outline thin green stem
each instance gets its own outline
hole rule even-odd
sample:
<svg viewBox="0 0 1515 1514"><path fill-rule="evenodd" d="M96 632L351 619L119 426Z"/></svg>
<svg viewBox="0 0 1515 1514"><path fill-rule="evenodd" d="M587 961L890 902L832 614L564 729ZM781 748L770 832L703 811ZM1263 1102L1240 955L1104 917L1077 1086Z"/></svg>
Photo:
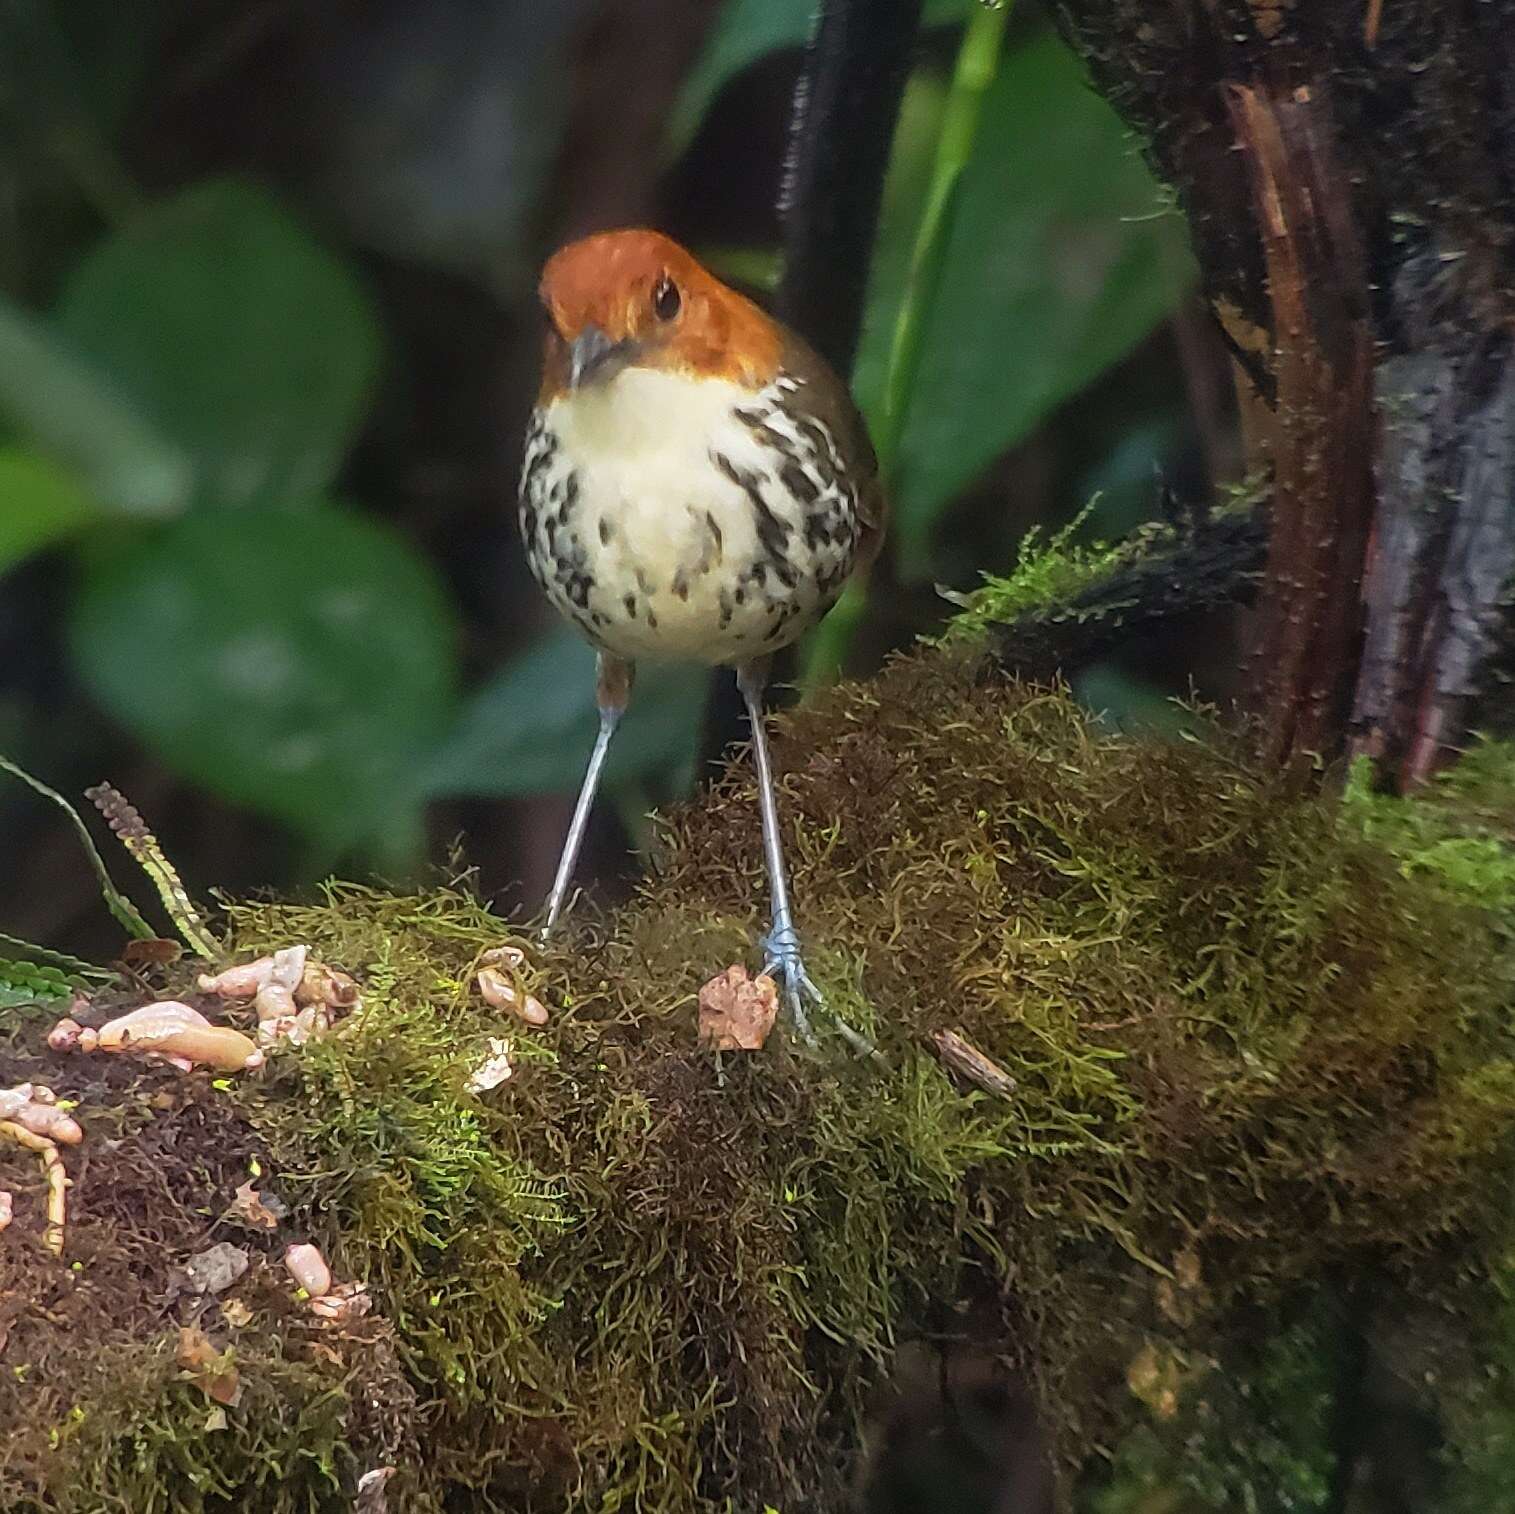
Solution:
<svg viewBox="0 0 1515 1514"><path fill-rule="evenodd" d="M617 791L616 798L618 815L631 843L632 850L645 862L651 853L655 839L655 830L652 818L657 808L644 783L628 783Z"/></svg>
<svg viewBox="0 0 1515 1514"><path fill-rule="evenodd" d="M158 934L145 920L129 899L116 888L80 814L64 796L32 776L16 764L0 755L0 769L9 773L61 808L71 821L95 872L107 908L129 935L139 939L154 939Z"/></svg>
<svg viewBox="0 0 1515 1514"><path fill-rule="evenodd" d="M930 186L918 230L904 292L896 319L887 373L883 410L875 428L875 442L886 481L894 477L900 446L919 375L924 332L940 288L962 177L972 156L982 112L983 99L997 71L1004 31L1011 11L1009 0L1002 4L977 8L966 26L944 110Z"/></svg>
<svg viewBox="0 0 1515 1514"><path fill-rule="evenodd" d="M872 420L873 439L886 489L896 481L901 442L918 385L925 331L940 288L962 177L971 158L981 118L984 97L995 76L1013 0L978 6L966 24L942 118L931 178L892 335L882 406ZM799 682L808 693L838 677L867 608L867 590L856 578L806 646Z"/></svg>

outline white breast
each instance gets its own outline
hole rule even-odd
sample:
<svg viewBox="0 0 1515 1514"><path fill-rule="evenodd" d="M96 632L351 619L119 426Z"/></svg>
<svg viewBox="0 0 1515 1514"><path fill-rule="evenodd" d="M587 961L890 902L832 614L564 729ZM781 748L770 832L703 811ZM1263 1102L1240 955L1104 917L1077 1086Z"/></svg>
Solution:
<svg viewBox="0 0 1515 1514"><path fill-rule="evenodd" d="M812 422L831 454L827 459L813 436L801 435L781 408L800 382L783 376L758 395L732 383L632 368L605 384L559 398L535 416L522 479L522 528L533 569L555 603L599 645L623 657L664 657L722 663L759 655L793 641L835 598L855 550L855 521L830 439Z"/></svg>

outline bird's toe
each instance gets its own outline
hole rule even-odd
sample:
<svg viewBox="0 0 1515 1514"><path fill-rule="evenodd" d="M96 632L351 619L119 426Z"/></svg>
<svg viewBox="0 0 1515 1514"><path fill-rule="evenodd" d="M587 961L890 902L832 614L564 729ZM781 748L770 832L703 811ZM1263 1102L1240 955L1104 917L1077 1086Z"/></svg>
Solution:
<svg viewBox="0 0 1515 1514"><path fill-rule="evenodd" d="M817 1049L818 1043L807 1004L820 1012L857 1054L877 1058L878 1054L872 1042L835 1012L806 969L793 925L776 925L761 941L765 963L763 972L778 985L781 1007L799 1037L810 1049Z"/></svg>

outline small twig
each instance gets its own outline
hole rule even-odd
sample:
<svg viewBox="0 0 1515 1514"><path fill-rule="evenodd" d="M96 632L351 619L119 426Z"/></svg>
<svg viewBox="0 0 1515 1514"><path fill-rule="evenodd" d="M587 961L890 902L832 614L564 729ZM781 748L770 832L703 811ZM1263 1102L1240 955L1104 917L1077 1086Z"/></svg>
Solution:
<svg viewBox="0 0 1515 1514"><path fill-rule="evenodd" d="M62 1255L65 1235L67 1176L57 1144L13 1121L0 1121L0 1133L40 1155L48 1182L47 1225L44 1237L45 1245L56 1255Z"/></svg>
<svg viewBox="0 0 1515 1514"><path fill-rule="evenodd" d="M945 1066L993 1096L1009 1099L1016 1093L1017 1080L965 1038L953 1031L936 1031L931 1038Z"/></svg>
<svg viewBox="0 0 1515 1514"><path fill-rule="evenodd" d="M1382 18L1383 0L1368 0L1364 24L1364 45L1370 52L1376 48Z"/></svg>

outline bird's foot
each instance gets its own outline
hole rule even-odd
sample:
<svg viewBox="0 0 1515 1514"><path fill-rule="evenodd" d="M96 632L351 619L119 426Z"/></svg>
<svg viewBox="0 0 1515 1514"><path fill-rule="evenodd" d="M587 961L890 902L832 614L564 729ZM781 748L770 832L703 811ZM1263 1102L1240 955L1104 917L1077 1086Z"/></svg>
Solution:
<svg viewBox="0 0 1515 1514"><path fill-rule="evenodd" d="M760 940L764 955L763 973L772 978L778 987L781 1006L800 1038L813 1050L819 1046L811 1021L810 1008L816 1010L831 1022L840 1036L860 1055L877 1058L879 1054L869 1039L851 1026L830 1008L824 995L811 978L803 962L797 931L790 920L775 919L772 930Z"/></svg>

